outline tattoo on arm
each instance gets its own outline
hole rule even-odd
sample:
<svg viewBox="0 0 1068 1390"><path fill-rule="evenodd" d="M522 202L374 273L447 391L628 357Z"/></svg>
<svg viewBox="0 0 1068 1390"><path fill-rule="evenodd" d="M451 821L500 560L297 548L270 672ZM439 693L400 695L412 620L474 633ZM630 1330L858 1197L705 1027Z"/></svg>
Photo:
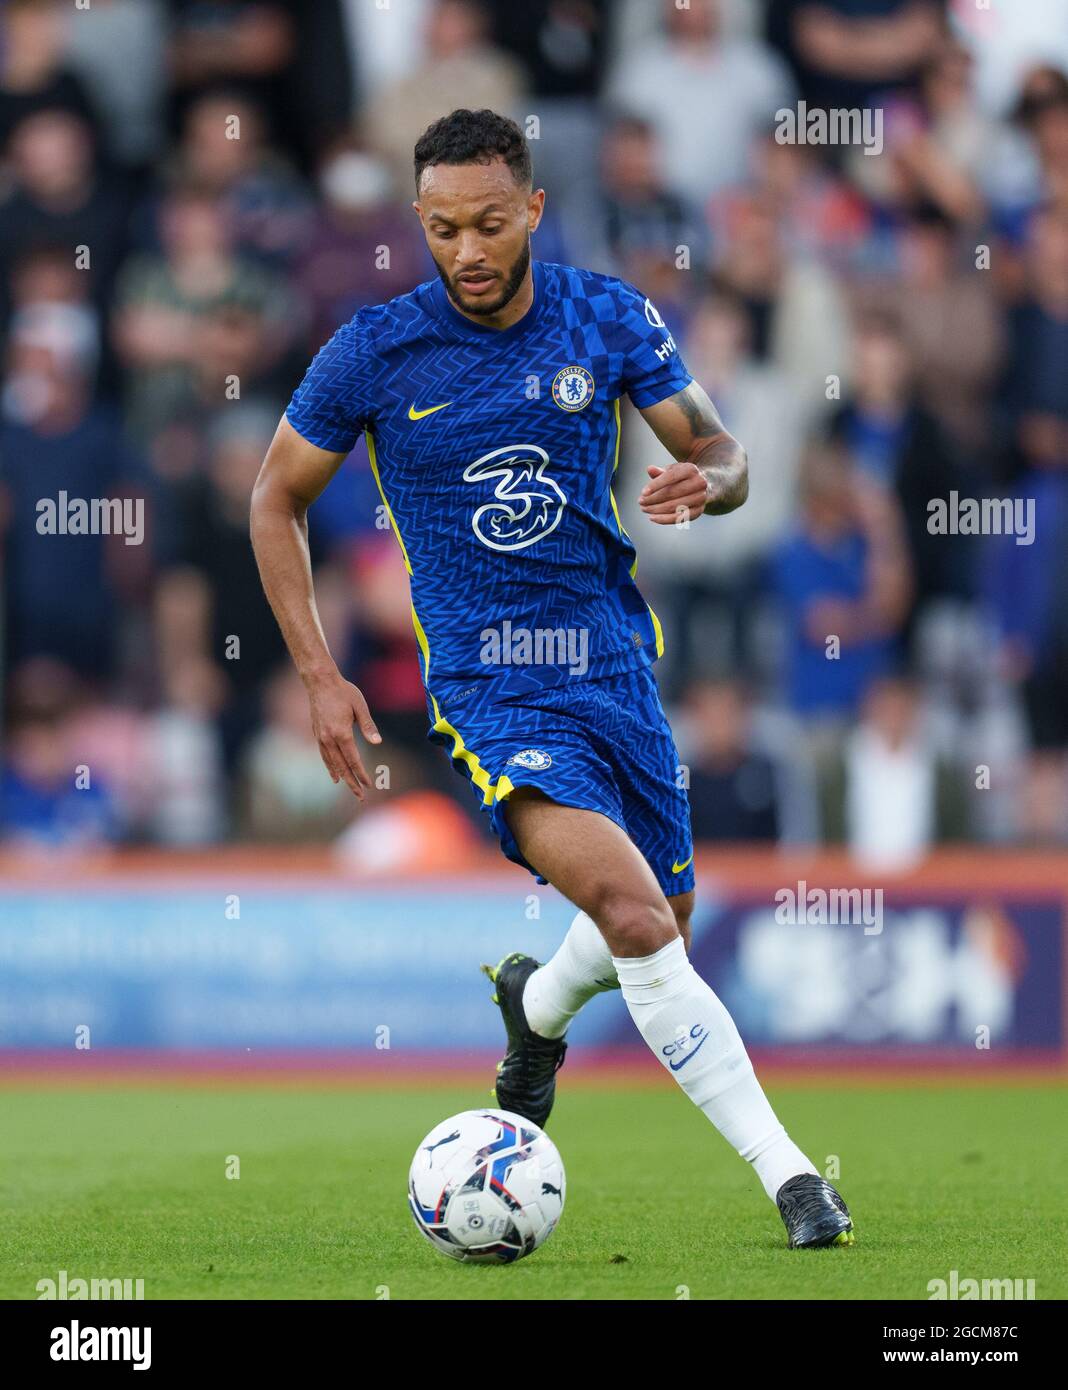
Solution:
<svg viewBox="0 0 1068 1390"><path fill-rule="evenodd" d="M696 442L725 433L724 426L712 401L698 384L694 382L670 399L681 411L687 420L692 438Z"/></svg>
<svg viewBox="0 0 1068 1390"><path fill-rule="evenodd" d="M665 448L679 461L691 461L706 475L709 489L709 501L704 510L710 515L728 512L743 504L748 494L747 461L744 449L725 428L715 406L702 386L692 381L687 387L643 413Z"/></svg>

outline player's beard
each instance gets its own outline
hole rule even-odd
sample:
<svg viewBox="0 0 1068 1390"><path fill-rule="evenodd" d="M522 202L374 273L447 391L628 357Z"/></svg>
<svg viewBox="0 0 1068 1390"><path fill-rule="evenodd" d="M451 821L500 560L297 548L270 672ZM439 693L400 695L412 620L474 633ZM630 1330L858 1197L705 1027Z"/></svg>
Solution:
<svg viewBox="0 0 1068 1390"><path fill-rule="evenodd" d="M498 297L487 303L483 298L470 303L460 298L447 274L435 259L435 265L450 298L457 307L467 314L478 316L490 316L497 313L509 304L519 290L527 273L531 261L530 238L528 233L523 247L504 279L504 284Z"/></svg>

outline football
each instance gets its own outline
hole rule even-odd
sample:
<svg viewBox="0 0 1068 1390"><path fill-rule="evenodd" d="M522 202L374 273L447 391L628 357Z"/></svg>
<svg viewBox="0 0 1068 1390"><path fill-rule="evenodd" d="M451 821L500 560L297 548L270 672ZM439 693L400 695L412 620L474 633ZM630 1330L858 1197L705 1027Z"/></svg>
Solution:
<svg viewBox="0 0 1068 1390"><path fill-rule="evenodd" d="M529 1255L548 1239L562 1213L565 1197L565 1172L558 1150L545 1131L514 1113L484 1108L460 1113L440 1122L420 1144L410 1167L408 1191L410 1209L419 1229L437 1251L455 1260L479 1263L508 1263Z"/></svg>

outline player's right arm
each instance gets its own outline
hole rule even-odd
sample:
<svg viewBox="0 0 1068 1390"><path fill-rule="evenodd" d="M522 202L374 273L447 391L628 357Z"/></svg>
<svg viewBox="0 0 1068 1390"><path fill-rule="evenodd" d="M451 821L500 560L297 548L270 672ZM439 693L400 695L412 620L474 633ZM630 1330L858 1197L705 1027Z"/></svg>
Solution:
<svg viewBox="0 0 1068 1390"><path fill-rule="evenodd" d="M264 589L308 694L312 725L323 761L335 783L342 779L361 801L371 784L353 737L354 723L371 744L382 741L361 691L342 676L329 651L316 606L307 529L307 509L328 484L349 451L333 452L308 442L283 416L267 453L253 491L251 509L251 537Z"/></svg>

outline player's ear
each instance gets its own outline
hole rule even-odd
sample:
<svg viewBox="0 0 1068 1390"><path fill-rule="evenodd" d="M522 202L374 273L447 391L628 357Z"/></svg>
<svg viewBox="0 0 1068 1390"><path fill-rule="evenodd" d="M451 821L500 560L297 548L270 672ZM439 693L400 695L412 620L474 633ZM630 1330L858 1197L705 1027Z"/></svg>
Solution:
<svg viewBox="0 0 1068 1390"><path fill-rule="evenodd" d="M528 200L528 228L531 233L538 227L543 214L545 198L544 189L533 190Z"/></svg>

